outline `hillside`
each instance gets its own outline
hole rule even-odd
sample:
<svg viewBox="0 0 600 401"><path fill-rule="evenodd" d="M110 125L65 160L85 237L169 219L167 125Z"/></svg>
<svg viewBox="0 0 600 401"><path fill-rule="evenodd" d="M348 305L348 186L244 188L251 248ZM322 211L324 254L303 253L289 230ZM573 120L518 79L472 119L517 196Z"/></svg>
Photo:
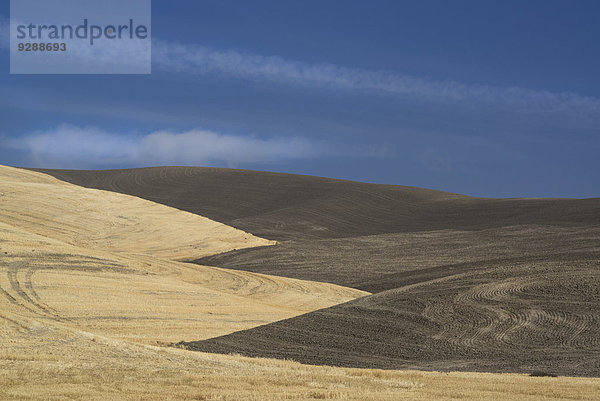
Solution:
<svg viewBox="0 0 600 401"><path fill-rule="evenodd" d="M600 250L597 245L586 251L581 250L532 256L517 256L482 261L440 265L391 274L372 281L365 288L394 288L337 306L218 338L184 344L187 348L208 352L238 353L250 356L264 356L296 360L304 363L391 369L453 370L503 372L531 372L539 370L560 375L600 376L600 313ZM597 238L600 230L587 232Z"/></svg>
<svg viewBox="0 0 600 401"><path fill-rule="evenodd" d="M374 295L297 317L211 339L180 343L193 350L285 358L313 364L394 369L463 370L514 372L544 371L565 375L599 376L600 306L600 199L482 199L408 187L366 184L313 177L221 169L187 168L153 168L145 169L105 171L49 171L52 175L81 185L129 193L189 211L199 213L260 236L280 241L278 245L236 250L198 259L196 263L287 277L333 283L368 291Z"/></svg>
<svg viewBox="0 0 600 401"><path fill-rule="evenodd" d="M114 191L139 197L216 220L264 238L281 241L285 240L339 238L377 234L451 229L476 230L523 224L561 225L600 224L600 200L538 199L479 199L444 192L401 186L368 184L308 176L229 169L189 167L153 167L138 169L92 171L35 169L62 180L86 187Z"/></svg>
<svg viewBox="0 0 600 401"><path fill-rule="evenodd" d="M0 302L2 313L14 315L11 321L35 321L43 325L50 321L74 330L82 330L143 343L171 342L185 337L189 339L208 338L290 317L363 296L364 292L333 285L180 263L178 259L257 245L267 245L271 242L203 217L130 196L71 185L40 173L0 166Z"/></svg>

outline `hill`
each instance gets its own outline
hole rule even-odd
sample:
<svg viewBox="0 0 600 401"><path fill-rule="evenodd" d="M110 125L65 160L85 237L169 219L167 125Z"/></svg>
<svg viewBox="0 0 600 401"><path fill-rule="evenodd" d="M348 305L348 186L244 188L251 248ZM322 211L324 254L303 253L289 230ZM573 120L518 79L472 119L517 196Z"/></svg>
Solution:
<svg viewBox="0 0 600 401"><path fill-rule="evenodd" d="M193 265L176 260L239 248L271 244L271 242L203 217L127 195L84 188L66 183L40 173L0 166L0 303L2 314L15 314L13 321L25 321L30 326L32 319L43 325L50 321L73 330L83 330L144 343L171 342L185 337L189 339L208 338L297 315L363 296L364 292L327 284Z"/></svg>
<svg viewBox="0 0 600 401"><path fill-rule="evenodd" d="M313 177L222 169L184 168L153 168L145 169L104 171L46 171L57 177L81 185L124 192L204 215L280 243L275 246L236 250L202 258L195 263L343 285L372 292L371 296L278 322L202 341L188 341L180 344L194 350L287 358L309 363L359 367L528 372L540 369L563 375L599 376L600 302L600 199L483 199L408 187L366 184Z"/></svg>
<svg viewBox="0 0 600 401"><path fill-rule="evenodd" d="M137 169L92 171L35 169L68 182L90 188L108 190L136 196L215 220L268 239L279 241L305 239L340 238L389 233L426 231L447 229L476 230L520 224L564 225L587 224L600 224L600 200L544 199L483 199L411 187L369 184L309 176L230 169L187 167L154 167Z"/></svg>
<svg viewBox="0 0 600 401"><path fill-rule="evenodd" d="M218 352L296 360L305 363L369 368L484 371L491 372L526 372L543 371L558 375L600 376L600 313L600 249L595 246L587 250L510 257L427 267L390 274L371 280L366 288L394 288L326 309L217 338L181 344L190 349L208 352ZM597 229L587 233L597 238L600 233Z"/></svg>

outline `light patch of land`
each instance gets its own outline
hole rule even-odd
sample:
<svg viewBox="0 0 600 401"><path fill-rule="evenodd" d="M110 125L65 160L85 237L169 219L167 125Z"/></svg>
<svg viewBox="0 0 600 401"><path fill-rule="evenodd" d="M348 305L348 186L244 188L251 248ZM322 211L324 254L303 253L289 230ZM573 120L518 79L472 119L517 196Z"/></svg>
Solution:
<svg viewBox="0 0 600 401"><path fill-rule="evenodd" d="M30 318L49 320L80 329L124 339L152 344L213 337L287 318L357 298L368 293L335 285L192 265L167 259L187 257L270 242L205 218L129 196L83 188L61 182L42 174L2 167L0 171L0 297L3 311L16 310Z"/></svg>
<svg viewBox="0 0 600 401"><path fill-rule="evenodd" d="M30 232L89 249L99 249L107 251L148 254L165 259L187 259L196 255L210 255L235 249L275 244L269 241L204 217L135 197L106 191L85 189L56 179L47 175L9 167L0 167L0 221Z"/></svg>

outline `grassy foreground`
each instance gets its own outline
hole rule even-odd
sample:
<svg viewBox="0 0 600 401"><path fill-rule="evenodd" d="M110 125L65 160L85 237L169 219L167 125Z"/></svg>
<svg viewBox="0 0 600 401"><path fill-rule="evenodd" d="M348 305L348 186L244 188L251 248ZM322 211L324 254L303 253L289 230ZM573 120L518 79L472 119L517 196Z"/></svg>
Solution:
<svg viewBox="0 0 600 401"><path fill-rule="evenodd" d="M389 371L308 366L292 362L197 353L174 349L166 349L117 344L109 340L95 337L76 339L70 336L71 343L51 352L33 348L26 355L12 356L3 354L0 358L0 398L15 400L35 399L46 400L80 399L97 400L115 399L134 400L300 400L327 399L358 400L595 400L600 392L600 381L596 379L574 378L538 378L511 374L443 373L411 371Z"/></svg>

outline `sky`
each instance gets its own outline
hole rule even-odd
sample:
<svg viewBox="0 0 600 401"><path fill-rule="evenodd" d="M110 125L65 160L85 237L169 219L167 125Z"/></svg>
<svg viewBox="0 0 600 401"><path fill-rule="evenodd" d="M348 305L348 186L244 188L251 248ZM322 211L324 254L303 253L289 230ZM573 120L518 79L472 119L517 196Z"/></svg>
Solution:
<svg viewBox="0 0 600 401"><path fill-rule="evenodd" d="M0 164L27 167L97 169L173 165L214 166L315 175L368 182L423 187L482 197L600 197L600 1L506 0L448 1L256 0L152 0L152 73L148 75L10 75L7 36L10 9L8 0L0 4Z"/></svg>

